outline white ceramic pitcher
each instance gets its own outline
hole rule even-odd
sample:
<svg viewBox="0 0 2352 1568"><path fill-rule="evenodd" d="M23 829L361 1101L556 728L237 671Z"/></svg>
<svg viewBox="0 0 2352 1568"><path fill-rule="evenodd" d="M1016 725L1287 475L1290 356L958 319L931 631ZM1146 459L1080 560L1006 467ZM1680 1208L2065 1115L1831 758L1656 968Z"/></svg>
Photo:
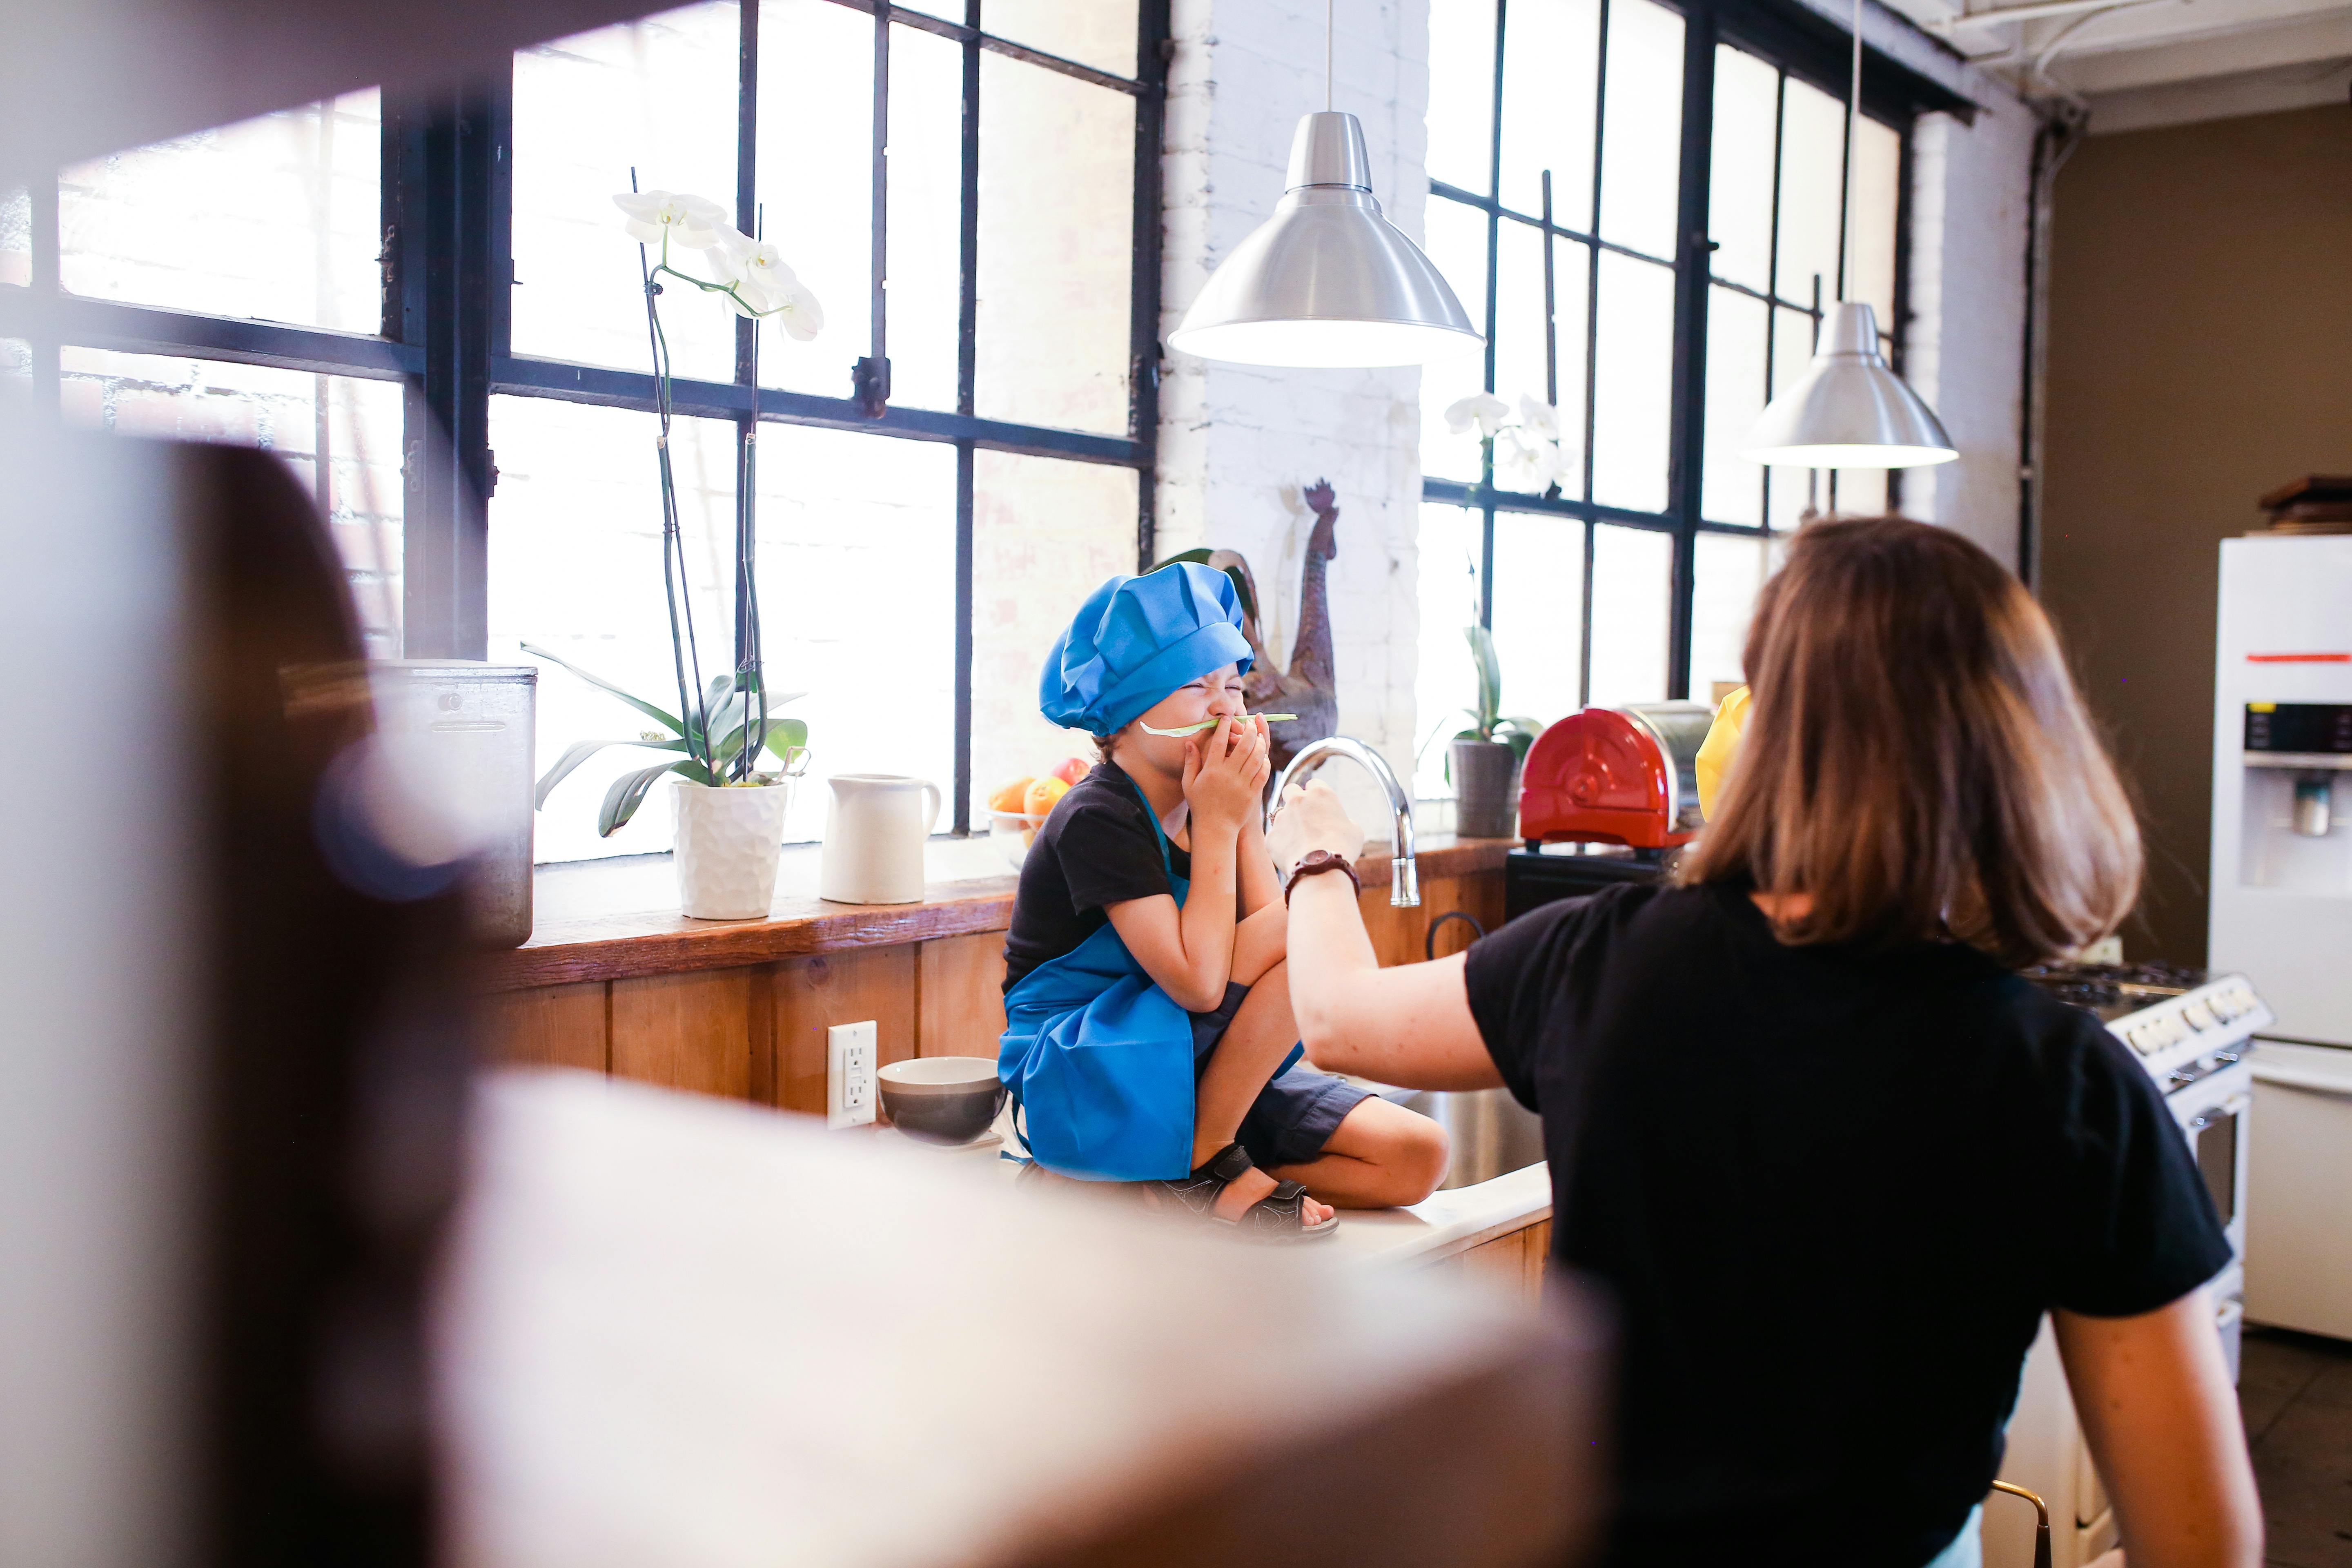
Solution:
<svg viewBox="0 0 2352 1568"><path fill-rule="evenodd" d="M942 805L941 792L929 781L907 776L881 774L844 774L829 776L830 798L820 866L819 896L835 902L882 904L919 902L925 886L923 848Z"/></svg>

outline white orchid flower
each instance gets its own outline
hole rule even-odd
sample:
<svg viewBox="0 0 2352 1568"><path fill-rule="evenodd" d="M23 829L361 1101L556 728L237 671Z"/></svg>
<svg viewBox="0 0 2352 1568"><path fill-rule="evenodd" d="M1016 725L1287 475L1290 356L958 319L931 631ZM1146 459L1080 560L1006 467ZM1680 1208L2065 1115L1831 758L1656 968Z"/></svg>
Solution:
<svg viewBox="0 0 2352 1568"><path fill-rule="evenodd" d="M1509 412L1508 405L1492 394L1481 392L1458 400L1445 410L1444 418L1450 432L1457 436L1467 433L1475 424L1483 438L1496 436Z"/></svg>
<svg viewBox="0 0 2352 1568"><path fill-rule="evenodd" d="M803 284L788 275L788 285L773 307L773 313L787 333L797 342L812 341L823 329L824 316L821 305L814 294Z"/></svg>
<svg viewBox="0 0 2352 1568"><path fill-rule="evenodd" d="M615 194L612 199L626 216L626 233L641 243L658 246L666 237L689 248L708 248L729 226L725 210L709 199L686 194L653 190Z"/></svg>
<svg viewBox="0 0 2352 1568"><path fill-rule="evenodd" d="M1562 468L1559 451L1554 443L1513 426L1496 434L1493 456L1496 483L1510 489L1539 493L1547 489L1559 478Z"/></svg>
<svg viewBox="0 0 2352 1568"><path fill-rule="evenodd" d="M774 245L730 229L720 235L708 255L723 280L734 288L737 299L731 302L740 315L765 315L776 310L800 284Z"/></svg>
<svg viewBox="0 0 2352 1568"><path fill-rule="evenodd" d="M1523 394L1519 398L1520 426L1528 434L1549 442L1557 442L1559 438L1559 424L1557 408Z"/></svg>

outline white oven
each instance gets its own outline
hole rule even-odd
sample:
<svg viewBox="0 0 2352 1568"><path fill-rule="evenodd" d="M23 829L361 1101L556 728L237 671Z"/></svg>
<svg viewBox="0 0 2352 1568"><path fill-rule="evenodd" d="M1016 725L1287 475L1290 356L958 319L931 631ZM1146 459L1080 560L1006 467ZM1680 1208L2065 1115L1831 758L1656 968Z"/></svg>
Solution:
<svg viewBox="0 0 2352 1568"><path fill-rule="evenodd" d="M2235 1378L2243 1321L2251 1118L2254 1100L2253 1031L2271 1023L2272 1014L2242 978L2084 965L2061 974L2036 975L2063 998L2095 1009L2156 1081L2191 1152L2230 1240L2233 1258L2208 1286L2225 1357ZM2024 1369L2000 1478L2042 1495L2052 1514L2053 1568L2080 1568L2117 1543L2114 1515L2081 1433L2046 1318ZM2033 1556L2030 1506L1997 1496L1987 1501L1982 1536L1986 1568L2027 1568Z"/></svg>

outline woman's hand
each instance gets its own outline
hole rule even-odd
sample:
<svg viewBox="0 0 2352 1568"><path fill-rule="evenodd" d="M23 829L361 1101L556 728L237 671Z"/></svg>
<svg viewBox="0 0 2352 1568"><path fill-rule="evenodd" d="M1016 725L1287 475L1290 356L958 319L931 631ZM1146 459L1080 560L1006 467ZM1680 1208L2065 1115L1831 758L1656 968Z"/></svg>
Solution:
<svg viewBox="0 0 2352 1568"><path fill-rule="evenodd" d="M1255 812L1271 768L1264 726L1255 721L1235 718L1187 742L1181 786L1193 821L1203 828L1236 834L1246 816Z"/></svg>
<svg viewBox="0 0 2352 1568"><path fill-rule="evenodd" d="M1354 860L1360 858L1367 838L1364 830L1352 819L1330 785L1318 782L1303 787L1293 784L1286 793L1268 835L1268 847L1278 871L1286 878L1308 853L1319 849Z"/></svg>

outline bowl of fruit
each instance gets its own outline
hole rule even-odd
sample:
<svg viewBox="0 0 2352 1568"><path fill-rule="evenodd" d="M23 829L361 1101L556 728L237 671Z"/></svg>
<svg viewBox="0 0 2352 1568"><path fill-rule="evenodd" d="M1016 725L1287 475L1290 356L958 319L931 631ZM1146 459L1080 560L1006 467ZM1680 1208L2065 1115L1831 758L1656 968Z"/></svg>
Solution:
<svg viewBox="0 0 2352 1568"><path fill-rule="evenodd" d="M1057 802L1088 770L1089 763L1073 757L1046 773L1006 782L992 792L988 800L991 839L1015 870L1019 870L1036 835Z"/></svg>

